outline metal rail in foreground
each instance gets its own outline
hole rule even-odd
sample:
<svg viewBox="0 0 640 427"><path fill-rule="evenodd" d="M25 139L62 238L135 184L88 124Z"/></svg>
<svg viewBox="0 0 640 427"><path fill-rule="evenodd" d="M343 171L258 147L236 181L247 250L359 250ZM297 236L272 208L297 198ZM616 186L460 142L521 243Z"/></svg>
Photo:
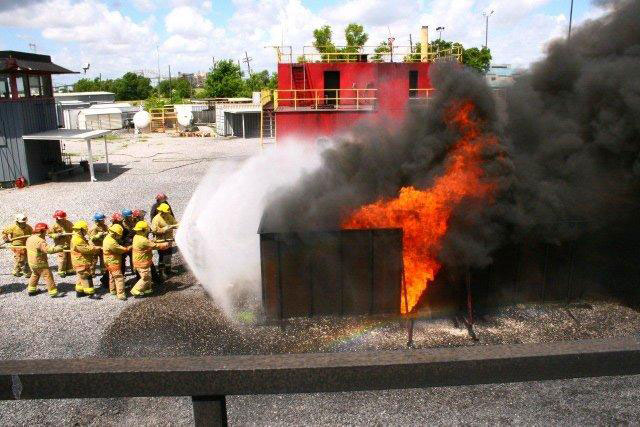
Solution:
<svg viewBox="0 0 640 427"><path fill-rule="evenodd" d="M640 374L640 337L608 340L586 340L556 343L465 347L456 348L373 352L201 357L150 359L21 360L0 362L0 400L133 397L140 396L192 396L196 425L226 425L225 395L353 391L416 388L530 381Z"/></svg>

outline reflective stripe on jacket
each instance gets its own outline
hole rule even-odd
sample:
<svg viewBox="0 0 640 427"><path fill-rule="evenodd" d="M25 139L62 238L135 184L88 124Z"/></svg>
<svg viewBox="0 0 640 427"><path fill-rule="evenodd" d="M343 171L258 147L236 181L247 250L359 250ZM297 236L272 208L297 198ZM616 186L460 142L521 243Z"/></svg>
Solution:
<svg viewBox="0 0 640 427"><path fill-rule="evenodd" d="M163 244L159 244L152 242L146 237L140 234L136 234L133 239L132 250L132 254L133 266L136 268L149 268L152 264L152 249L163 249L169 245Z"/></svg>

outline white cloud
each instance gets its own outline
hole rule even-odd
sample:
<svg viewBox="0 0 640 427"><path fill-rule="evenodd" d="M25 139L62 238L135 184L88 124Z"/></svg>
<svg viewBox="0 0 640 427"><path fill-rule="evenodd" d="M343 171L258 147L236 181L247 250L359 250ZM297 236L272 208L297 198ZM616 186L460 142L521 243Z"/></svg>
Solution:
<svg viewBox="0 0 640 427"><path fill-rule="evenodd" d="M205 35L211 33L214 28L213 23L209 20L203 17L202 14L192 7L186 6L182 6L172 9L170 13L165 16L165 27L168 33L189 36Z"/></svg>

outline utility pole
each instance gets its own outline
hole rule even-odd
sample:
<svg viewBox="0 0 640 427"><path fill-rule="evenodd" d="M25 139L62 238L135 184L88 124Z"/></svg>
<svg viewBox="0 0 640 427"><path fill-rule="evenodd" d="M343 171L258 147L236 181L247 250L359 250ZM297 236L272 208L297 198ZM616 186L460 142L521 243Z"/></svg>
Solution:
<svg viewBox="0 0 640 427"><path fill-rule="evenodd" d="M168 69L169 85L169 92L171 98L172 92L172 87L171 70L170 65L168 65Z"/></svg>
<svg viewBox="0 0 640 427"><path fill-rule="evenodd" d="M248 57L248 54L246 50L245 53L245 59L242 61L245 62L247 65L248 71L248 75L251 76L250 60L251 62L252 58Z"/></svg>
<svg viewBox="0 0 640 427"><path fill-rule="evenodd" d="M212 58L212 69L215 69L216 65L215 61L215 57L213 55Z"/></svg>
<svg viewBox="0 0 640 427"><path fill-rule="evenodd" d="M34 43L29 43L29 48L33 50L33 53L37 53L36 48L36 44Z"/></svg>
<svg viewBox="0 0 640 427"><path fill-rule="evenodd" d="M494 14L494 10L489 11L491 12L483 12L483 17L484 15L486 23L485 30L485 48L488 48L488 29L489 17Z"/></svg>
<svg viewBox="0 0 640 427"><path fill-rule="evenodd" d="M571 0L570 12L570 16L568 34L568 39L569 41L571 37L572 23L573 8L574 2L575 1Z"/></svg>
<svg viewBox="0 0 640 427"><path fill-rule="evenodd" d="M157 79L157 84L159 85L161 78L160 66L159 57L159 48L158 44L156 44L157 58L157 70L158 74Z"/></svg>
<svg viewBox="0 0 640 427"><path fill-rule="evenodd" d="M439 33L439 40L442 40L442 31L446 30L445 29L445 27L441 26L440 26L436 28L436 31L440 32Z"/></svg>

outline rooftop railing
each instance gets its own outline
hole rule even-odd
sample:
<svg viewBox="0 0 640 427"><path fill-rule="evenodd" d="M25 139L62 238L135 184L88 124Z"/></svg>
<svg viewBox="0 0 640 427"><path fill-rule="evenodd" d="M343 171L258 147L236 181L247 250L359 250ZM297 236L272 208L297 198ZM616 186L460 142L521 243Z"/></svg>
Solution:
<svg viewBox="0 0 640 427"><path fill-rule="evenodd" d="M462 46L456 46L446 49L430 50L424 54L417 52L415 46L394 46L381 52L379 47L365 46L356 49L340 46L332 46L319 50L313 46L304 46L301 54L294 54L291 46L274 46L278 63L323 63L344 62L348 63L361 62L387 63L392 62L432 62L444 60L462 61Z"/></svg>

